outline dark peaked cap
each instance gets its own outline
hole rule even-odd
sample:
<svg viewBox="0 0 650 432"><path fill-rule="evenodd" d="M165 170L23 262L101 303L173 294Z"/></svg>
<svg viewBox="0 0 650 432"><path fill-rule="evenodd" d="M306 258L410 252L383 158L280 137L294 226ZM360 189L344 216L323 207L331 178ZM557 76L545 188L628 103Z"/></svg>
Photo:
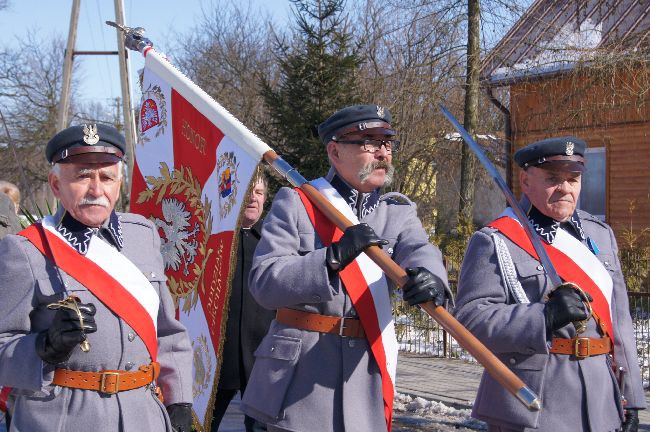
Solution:
<svg viewBox="0 0 650 432"><path fill-rule="evenodd" d="M396 135L390 124L391 120L391 115L388 109L377 105L355 105L341 109L333 114L318 127L318 133L322 143L326 144L330 141L339 139L343 135L348 133L357 132L369 129L373 129L373 133L378 131L390 136Z"/></svg>
<svg viewBox="0 0 650 432"><path fill-rule="evenodd" d="M532 143L520 149L515 153L514 158L518 165L525 169L532 166L549 170L557 170L579 172L584 172L584 156L587 145L585 141L573 136L563 136L559 137L546 139Z"/></svg>
<svg viewBox="0 0 650 432"><path fill-rule="evenodd" d="M60 163L75 162L82 159L86 162L92 163L113 162L122 161L127 150L124 136L114 127L102 124L88 124L90 125L71 126L57 133L48 143L45 150L47 161L51 163Z"/></svg>

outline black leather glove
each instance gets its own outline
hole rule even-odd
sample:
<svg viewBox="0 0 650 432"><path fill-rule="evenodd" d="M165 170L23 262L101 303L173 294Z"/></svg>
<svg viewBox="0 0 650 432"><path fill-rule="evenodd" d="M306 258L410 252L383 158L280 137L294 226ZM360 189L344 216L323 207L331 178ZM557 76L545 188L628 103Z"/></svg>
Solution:
<svg viewBox="0 0 650 432"><path fill-rule="evenodd" d="M172 404L166 407L170 420L172 428L176 432L190 432L192 425L192 403L177 403L176 404Z"/></svg>
<svg viewBox="0 0 650 432"><path fill-rule="evenodd" d="M448 297L444 284L440 279L425 268L421 267L415 268L406 268L406 272L409 278L405 285L402 287L403 299L412 306L430 301L432 301L438 306L444 305Z"/></svg>
<svg viewBox="0 0 650 432"><path fill-rule="evenodd" d="M344 231L343 235L339 241L331 244L327 249L326 254L326 262L330 270L335 272L343 269L350 263L369 246L381 246L389 244L387 240L380 239L371 227L365 223L351 226Z"/></svg>
<svg viewBox="0 0 650 432"><path fill-rule="evenodd" d="M572 322L586 319L588 314L581 295L579 291L568 285L561 285L551 293L545 307L545 321L547 331L552 332L559 329ZM589 302L593 300L589 294L585 293Z"/></svg>
<svg viewBox="0 0 650 432"><path fill-rule="evenodd" d="M86 339L84 334L94 333L97 329L94 317L96 310L95 306L91 303L86 304L78 303L77 305L83 317L83 331L77 312L74 310L63 308L58 309L55 314L52 323L48 329L42 331L37 335L36 342L36 351L40 358L46 362L52 364L57 364L66 361L70 356L73 349Z"/></svg>

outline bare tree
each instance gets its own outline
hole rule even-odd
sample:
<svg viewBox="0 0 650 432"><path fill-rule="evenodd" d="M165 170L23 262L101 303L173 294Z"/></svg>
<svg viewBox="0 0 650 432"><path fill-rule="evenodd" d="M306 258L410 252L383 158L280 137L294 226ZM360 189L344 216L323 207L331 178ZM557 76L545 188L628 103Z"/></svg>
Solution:
<svg viewBox="0 0 650 432"><path fill-rule="evenodd" d="M402 143L394 159L398 169L393 189L406 193L418 202L420 215L427 225L434 226L438 207L442 205L458 207L461 188L458 179L455 203L441 203L435 198L437 176L441 173L459 172L460 168L448 169L460 165L462 142L445 140L451 129L438 110L438 103L443 100L454 112L464 112L466 92L476 109L474 131L487 130L491 132L501 127L501 117L487 100L482 99L478 90L477 67L472 71L472 91L468 93L467 54L468 9L466 0L404 0L400 1L348 0L346 7L352 18L341 22L342 30L354 36L353 42L361 47L362 63L353 77L360 101L387 106L392 112ZM253 12L249 4L229 4L206 8L202 21L187 35L182 37L177 62L190 77L256 132L269 131L269 115L261 102L259 83L263 80L272 91L282 81L278 58L272 58L271 42L283 41L283 46L290 50L295 36L275 33L274 28ZM484 0L483 19L483 50L489 47L485 41L495 42L524 9L511 0ZM480 47L477 36L473 45L478 53ZM470 56L476 61L480 60L480 53ZM470 206L474 198L470 192L469 199Z"/></svg>
<svg viewBox="0 0 650 432"><path fill-rule="evenodd" d="M0 171L4 178L19 185L26 200L30 190L34 194L37 202L43 195L37 191L46 190L43 186L46 182L48 169L44 156L44 148L49 139L54 135L61 87L64 44L61 39L42 40L31 34L19 42L15 48L0 51L0 102L13 142L17 146L18 158L15 158L9 146L9 142L3 131L0 135L4 144L0 146ZM28 184L21 180L19 173L21 166L25 173ZM75 105L71 104L71 113Z"/></svg>
<svg viewBox="0 0 650 432"><path fill-rule="evenodd" d="M219 2L204 9L201 21L186 35L181 35L175 61L190 78L246 125L254 131L266 116L259 85L262 76L274 83L271 50L270 25L269 18L261 15L252 6L250 2L243 5Z"/></svg>
<svg viewBox="0 0 650 432"><path fill-rule="evenodd" d="M436 174L441 167L435 159L434 149L438 140L441 120L436 103L443 98L457 98L461 96L459 78L462 72L459 40L458 21L451 20L444 10L438 10L433 7L406 7L404 3L394 4L369 0L360 8L363 12L358 18L358 37L363 44L366 60L360 72L359 82L362 100L388 106L393 114L394 125L398 130L401 142L399 152L395 154L394 161L397 167L397 174L392 188L408 195L418 202L418 211L425 224L432 227L435 217L435 206Z"/></svg>

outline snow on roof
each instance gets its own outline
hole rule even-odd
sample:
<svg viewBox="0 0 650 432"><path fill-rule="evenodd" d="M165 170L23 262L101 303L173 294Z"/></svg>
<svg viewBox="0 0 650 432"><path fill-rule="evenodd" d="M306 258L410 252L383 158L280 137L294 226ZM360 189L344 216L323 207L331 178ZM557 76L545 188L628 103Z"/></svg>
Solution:
<svg viewBox="0 0 650 432"><path fill-rule="evenodd" d="M460 133L456 132L451 132L453 133L449 133L445 134L444 139L452 141L461 141L462 139ZM499 138L495 135L476 134L476 138L479 140L498 140Z"/></svg>
<svg viewBox="0 0 650 432"><path fill-rule="evenodd" d="M493 85L504 84L527 75L527 77L559 72L573 68L577 62L589 61L609 48L616 53L626 50L635 51L648 46L650 38L650 4L645 0L616 0L605 3L601 0L588 0L580 2L553 0L537 0L484 60L481 72L481 79Z"/></svg>

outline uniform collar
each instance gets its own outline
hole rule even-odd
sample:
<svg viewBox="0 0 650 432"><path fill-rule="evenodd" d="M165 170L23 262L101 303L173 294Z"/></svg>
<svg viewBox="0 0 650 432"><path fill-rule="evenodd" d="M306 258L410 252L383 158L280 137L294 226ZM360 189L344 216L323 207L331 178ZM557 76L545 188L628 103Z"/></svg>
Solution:
<svg viewBox="0 0 650 432"><path fill-rule="evenodd" d="M380 193L378 188L368 193L363 193L353 188L332 169L331 169L326 178L348 204L356 216L360 219L362 219L375 210L379 204Z"/></svg>
<svg viewBox="0 0 650 432"><path fill-rule="evenodd" d="M120 251L123 247L123 239L121 222L116 212L112 211L109 217L99 229L88 226L78 221L61 206L55 215L57 230L77 252L84 255L88 252L88 248L93 234L97 234L98 236L114 246Z"/></svg>
<svg viewBox="0 0 650 432"><path fill-rule="evenodd" d="M586 237L583 229L581 220L576 209L573 214L567 221L562 223L541 213L538 209L531 204L529 204L527 211L528 217L534 229L547 244L552 244L559 228L562 228L580 241L586 241Z"/></svg>

